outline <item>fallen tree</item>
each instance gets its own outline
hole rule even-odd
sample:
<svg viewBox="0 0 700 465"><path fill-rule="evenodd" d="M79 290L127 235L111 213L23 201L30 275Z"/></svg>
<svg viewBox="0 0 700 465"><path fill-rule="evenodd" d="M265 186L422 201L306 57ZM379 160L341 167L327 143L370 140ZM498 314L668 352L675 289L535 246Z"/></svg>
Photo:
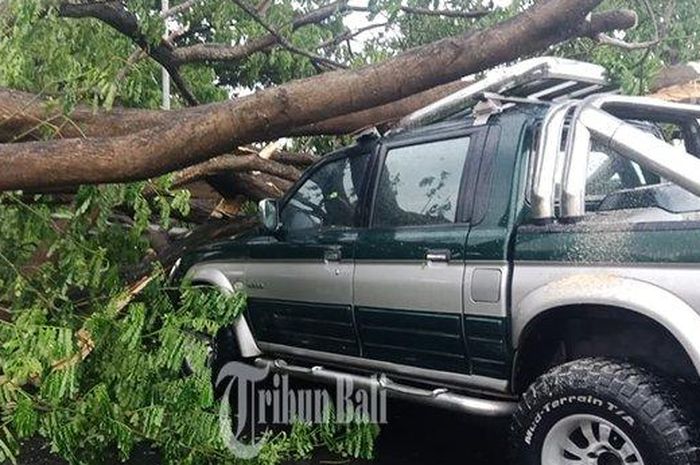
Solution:
<svg viewBox="0 0 700 465"><path fill-rule="evenodd" d="M0 143L16 143L42 139L47 131L53 138L60 139L95 137L112 137L131 134L143 129L170 124L185 113L194 116L200 111L204 113L207 108L168 111L131 109L117 107L107 111L92 108L85 105L79 105L67 115L54 101L42 96L0 87ZM329 119L292 129L289 135L296 136L337 135L350 134L367 127L390 123L420 108L464 87L466 82L459 80L429 89L385 105L379 106Z"/></svg>
<svg viewBox="0 0 700 465"><path fill-rule="evenodd" d="M539 2L511 19L490 28L439 41L404 53L380 63L356 70L337 70L260 91L252 95L225 102L181 110L164 121L134 132L107 136L94 134L90 137L0 144L0 158L5 168L0 174L0 190L57 188L74 185L132 181L149 178L180 169L231 151L241 145L296 134L302 128L335 118L383 106L510 60L539 51L564 40L576 37L596 37L602 32L631 27L637 20L633 12L617 11L588 16L601 0L550 0ZM147 118L159 119L158 114L149 114Z"/></svg>
<svg viewBox="0 0 700 465"><path fill-rule="evenodd" d="M320 6L310 3L307 11L276 22L266 12L284 2L261 1L256 7L234 0L237 28L242 17L258 28L244 40L211 42L211 23L182 13L208 5L217 8L229 3L184 0L159 17L177 16L181 28L151 37L139 20L149 17L126 9L125 1L60 1L56 22L103 21L109 34L127 37L122 68L114 71L118 82L143 65L162 64L174 78L183 102L194 106L167 111L122 108L114 90L121 83L107 82L104 91L89 91L93 103L64 106L61 85L32 93L0 88L0 190L23 190L0 194L0 340L0 416L0 462L14 459L19 440L40 435L72 463L104 463L112 454L126 460L137 445L151 445L166 463L238 463L219 438L217 407L211 395L203 334L213 335L243 308L243 300L184 288L177 306L168 297L167 270L187 251L222 237L229 237L255 225L251 200L281 195L320 154L338 142L313 136L311 145L297 139L292 153L275 138L291 136L345 135L375 126L382 130L399 118L465 85L462 77L576 37L598 38L602 32L633 26L637 17L628 10L589 14L601 0L546 0L493 27L482 29L423 46L365 68L328 70L349 65L349 39L372 25L351 32L332 20L354 9L344 0ZM313 64L316 75L220 103L195 105L205 92L188 82L187 67L229 65L216 73L223 83L249 60L269 58L282 49ZM290 459L307 459L318 439L336 455L371 458L376 427L364 423L339 426L331 424L322 429L300 424L287 434L269 439L259 463L271 464ZM459 11L404 6L398 14L469 22L491 14L487 8ZM303 48L295 35L316 26L321 34ZM18 33L3 16L5 2L0 0L0 36ZM181 360L188 355L194 373L183 378ZM52 20L50 12L38 11L37 21ZM328 51L342 44L347 45L347 54ZM155 72L144 80L153 85ZM38 26L30 21L29 35Z"/></svg>

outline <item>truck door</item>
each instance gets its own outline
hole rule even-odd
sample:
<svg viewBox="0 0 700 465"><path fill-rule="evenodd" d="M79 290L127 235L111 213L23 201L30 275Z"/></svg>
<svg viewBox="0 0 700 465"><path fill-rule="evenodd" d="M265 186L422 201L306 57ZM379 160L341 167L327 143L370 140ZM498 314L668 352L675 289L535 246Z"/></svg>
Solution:
<svg viewBox="0 0 700 465"><path fill-rule="evenodd" d="M426 136L396 139L382 145L375 172L367 229L360 231L357 239L354 290L355 315L361 343L362 355L369 359L438 370L468 373L470 369L462 323L465 243L469 232L469 214L483 138L482 130L452 124L449 128Z"/></svg>
<svg viewBox="0 0 700 465"><path fill-rule="evenodd" d="M307 173L296 188L281 205L281 229L275 234L255 238L249 244L249 258L246 267L246 283L248 299L248 314L255 337L262 349L271 352L287 352L301 349L359 356L359 347L352 315L352 284L354 247L357 234L356 217L360 188L369 156L367 151L349 149L339 155L332 155Z"/></svg>

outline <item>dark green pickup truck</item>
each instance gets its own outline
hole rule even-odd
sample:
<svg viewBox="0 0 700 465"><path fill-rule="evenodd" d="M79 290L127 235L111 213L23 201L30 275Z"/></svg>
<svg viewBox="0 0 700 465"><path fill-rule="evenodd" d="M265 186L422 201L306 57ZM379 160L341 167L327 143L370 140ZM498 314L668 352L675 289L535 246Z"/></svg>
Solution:
<svg viewBox="0 0 700 465"><path fill-rule="evenodd" d="M173 274L229 292L242 289L248 296L247 311L217 338L215 368L233 359L322 382L348 377L392 395L476 416L512 417L513 463L547 465L698 464L700 459L691 400L700 375L700 107L612 94L604 70L595 65L551 58L538 58L486 74L486 78L406 118L386 135L366 134L350 147L321 158L280 201L261 201L262 227L203 248L182 258Z"/></svg>

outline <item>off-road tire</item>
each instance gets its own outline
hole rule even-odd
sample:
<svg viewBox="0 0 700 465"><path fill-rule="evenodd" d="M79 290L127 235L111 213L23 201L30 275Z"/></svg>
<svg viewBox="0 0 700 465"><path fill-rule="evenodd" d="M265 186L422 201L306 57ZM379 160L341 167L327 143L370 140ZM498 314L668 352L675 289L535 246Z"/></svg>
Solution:
<svg viewBox="0 0 700 465"><path fill-rule="evenodd" d="M542 465L543 446L548 433L560 422L575 415L585 415L598 417L618 428L630 439L639 452L645 465L700 465L697 434L687 408L680 399L674 383L632 364L605 359L592 358L578 360L559 366L537 379L523 396L514 415L511 430L511 461L513 465Z"/></svg>

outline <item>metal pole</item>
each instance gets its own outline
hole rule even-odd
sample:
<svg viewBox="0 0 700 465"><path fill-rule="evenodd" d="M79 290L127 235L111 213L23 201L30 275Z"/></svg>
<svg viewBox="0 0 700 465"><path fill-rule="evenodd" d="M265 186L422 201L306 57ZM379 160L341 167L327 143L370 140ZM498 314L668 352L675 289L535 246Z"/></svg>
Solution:
<svg viewBox="0 0 700 465"><path fill-rule="evenodd" d="M620 154L696 195L700 195L700 159L682 149L678 149L653 135L615 117L603 110L589 107L583 110L580 115L580 121L600 140Z"/></svg>
<svg viewBox="0 0 700 465"><path fill-rule="evenodd" d="M171 106L171 101L170 76L167 70L162 66L162 108L165 110L170 110ZM162 0L161 5L161 13L164 18L165 27L165 31L164 38L167 38L169 34L168 20L165 16L165 14L169 9L169 0Z"/></svg>

